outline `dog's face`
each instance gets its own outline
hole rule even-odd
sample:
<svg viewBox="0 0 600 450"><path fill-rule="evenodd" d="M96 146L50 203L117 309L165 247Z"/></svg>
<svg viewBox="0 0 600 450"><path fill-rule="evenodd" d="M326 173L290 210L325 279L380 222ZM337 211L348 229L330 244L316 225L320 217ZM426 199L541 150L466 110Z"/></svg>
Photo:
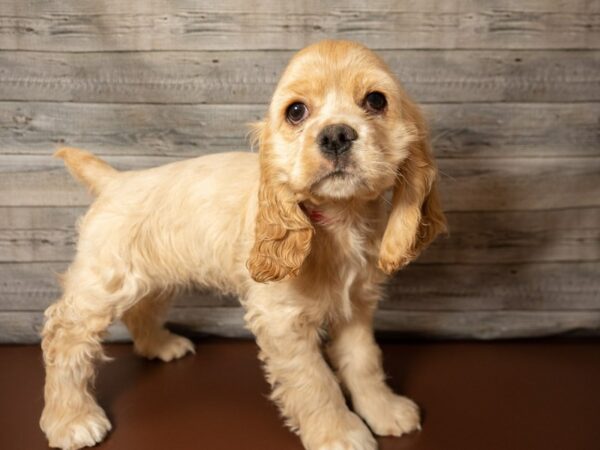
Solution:
<svg viewBox="0 0 600 450"><path fill-rule="evenodd" d="M383 61L364 46L348 41L325 41L309 46L295 55L285 71L275 91L266 119L256 126L255 133L260 145L261 178L255 240L248 263L251 276L257 281L278 280L297 275L311 247L314 227L299 204L307 200L315 202L348 202L349 206L376 198L393 185L394 192L390 214L380 248L379 268L389 274L408 263L445 227L445 220L439 205L434 184L436 170L431 157L425 125L417 108L408 98Z"/></svg>
<svg viewBox="0 0 600 450"><path fill-rule="evenodd" d="M340 41L327 41L305 48L293 58L284 73L273 96L265 126L271 145L269 161L278 177L300 198L315 196L322 199L349 199L355 197L376 197L394 184L399 165L408 155L408 145L415 139L417 132L414 122L405 109L404 95L394 77L384 63L373 52L355 43Z"/></svg>

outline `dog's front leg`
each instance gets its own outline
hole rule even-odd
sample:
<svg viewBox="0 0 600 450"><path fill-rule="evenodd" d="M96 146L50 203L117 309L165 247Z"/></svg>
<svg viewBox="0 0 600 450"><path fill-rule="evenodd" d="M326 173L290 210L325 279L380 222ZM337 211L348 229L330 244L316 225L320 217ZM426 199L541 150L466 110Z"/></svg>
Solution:
<svg viewBox="0 0 600 450"><path fill-rule="evenodd" d="M359 302L356 306L354 317L349 321L336 324L331 333L331 342L328 348L328 354L342 382L351 395L353 406L356 412L365 419L373 431L378 435L388 435L399 436L420 428L419 410L415 403L405 397L394 394L385 382L385 376L382 365L381 352L374 338L372 323L372 302Z"/></svg>
<svg viewBox="0 0 600 450"><path fill-rule="evenodd" d="M262 289L246 303L247 309L246 319L249 327L256 336L260 351L260 359L264 362L267 378L273 389L271 398L277 403L291 428L299 434L305 447L309 450L375 450L377 446L372 434L362 420L348 409L336 378L323 357L321 350L318 325L310 322L302 306L289 301L289 291L285 304L273 299L273 285L269 285L269 289Z"/></svg>

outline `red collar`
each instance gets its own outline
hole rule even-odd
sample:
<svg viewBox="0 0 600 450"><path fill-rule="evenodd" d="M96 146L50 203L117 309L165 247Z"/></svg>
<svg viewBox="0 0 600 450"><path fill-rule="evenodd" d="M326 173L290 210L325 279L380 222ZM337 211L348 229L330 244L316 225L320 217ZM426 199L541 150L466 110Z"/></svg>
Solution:
<svg viewBox="0 0 600 450"><path fill-rule="evenodd" d="M327 216L321 208L320 210L317 206L302 204L301 206L305 213L313 224L318 225L330 225L335 222L332 218Z"/></svg>
<svg viewBox="0 0 600 450"><path fill-rule="evenodd" d="M321 210L317 209L314 209L309 212L308 216L313 223L322 223L326 222L326 218Z"/></svg>

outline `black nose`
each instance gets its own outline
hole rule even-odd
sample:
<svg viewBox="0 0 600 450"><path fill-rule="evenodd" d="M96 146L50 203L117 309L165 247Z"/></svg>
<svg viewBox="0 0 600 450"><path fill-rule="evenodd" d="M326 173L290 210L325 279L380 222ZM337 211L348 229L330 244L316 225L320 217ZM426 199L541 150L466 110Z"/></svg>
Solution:
<svg viewBox="0 0 600 450"><path fill-rule="evenodd" d="M358 138L357 132L350 126L343 124L334 124L324 127L317 137L317 142L321 151L328 157L336 157L349 150L352 146L352 142Z"/></svg>

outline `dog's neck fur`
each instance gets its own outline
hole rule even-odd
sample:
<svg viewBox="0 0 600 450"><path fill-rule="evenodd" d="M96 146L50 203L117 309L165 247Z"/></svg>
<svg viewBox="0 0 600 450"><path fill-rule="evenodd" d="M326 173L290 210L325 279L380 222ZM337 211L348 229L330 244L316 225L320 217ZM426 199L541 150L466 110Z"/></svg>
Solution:
<svg viewBox="0 0 600 450"><path fill-rule="evenodd" d="M303 204L303 208L313 223L315 230L310 254L305 262L298 281L304 286L314 290L318 287L319 292L306 292L323 306L323 302L329 303L330 317L351 319L354 297L357 293L357 286L363 284L367 279L372 282L384 281L383 274L375 273L379 245L385 224L385 214L381 200L358 202L324 202L317 205L311 203Z"/></svg>
<svg viewBox="0 0 600 450"><path fill-rule="evenodd" d="M342 228L360 226L368 222L376 221L380 219L380 205L378 200L362 201L315 201L311 199L301 203L301 207L316 228L321 228L333 231L338 230Z"/></svg>

